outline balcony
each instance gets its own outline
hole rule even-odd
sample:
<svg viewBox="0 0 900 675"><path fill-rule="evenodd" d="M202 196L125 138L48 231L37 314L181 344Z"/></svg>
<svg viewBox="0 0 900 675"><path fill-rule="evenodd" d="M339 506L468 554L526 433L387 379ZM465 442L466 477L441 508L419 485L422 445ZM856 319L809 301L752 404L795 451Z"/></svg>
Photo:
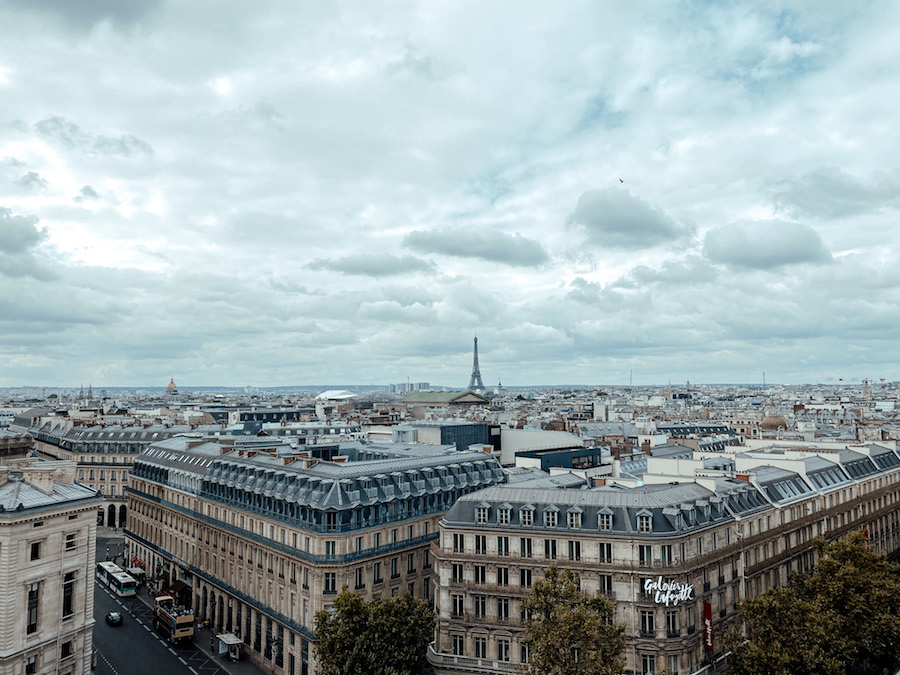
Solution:
<svg viewBox="0 0 900 675"><path fill-rule="evenodd" d="M509 662L492 659L487 659L436 652L433 643L428 646L427 659L430 665L434 667L457 668L469 673L482 673L486 675L505 674L523 674L527 672L527 664L514 664Z"/></svg>

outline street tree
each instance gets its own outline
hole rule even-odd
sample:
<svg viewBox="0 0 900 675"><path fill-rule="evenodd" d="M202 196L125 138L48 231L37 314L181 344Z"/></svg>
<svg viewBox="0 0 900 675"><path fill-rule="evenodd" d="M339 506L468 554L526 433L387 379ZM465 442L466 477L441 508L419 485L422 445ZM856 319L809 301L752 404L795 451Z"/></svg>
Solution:
<svg viewBox="0 0 900 675"><path fill-rule="evenodd" d="M424 601L418 600L408 593L388 599L377 598L371 601L364 600L359 594L352 592L345 586L334 602L333 611L321 611L316 614L315 621L318 640L316 647L320 675L345 675L349 673L365 673L373 675L418 675L426 667L426 648L433 638L435 617Z"/></svg>
<svg viewBox="0 0 900 675"><path fill-rule="evenodd" d="M830 675L895 672L900 664L900 566L891 563L870 548L863 532L859 531L832 543L817 539L813 545L818 559L810 576L796 576L786 588L775 588L761 596L741 602L740 613L746 635L735 629L726 636L726 647L732 652L730 672L736 675L792 675L819 674Z"/></svg>
<svg viewBox="0 0 900 675"><path fill-rule="evenodd" d="M535 583L530 593L523 599L522 606L528 615L524 639L530 646L529 672L533 675L616 675L624 670L624 626L615 624L615 605L603 596L591 597L581 591L578 577L570 570L559 570L555 564L546 570L545 577Z"/></svg>

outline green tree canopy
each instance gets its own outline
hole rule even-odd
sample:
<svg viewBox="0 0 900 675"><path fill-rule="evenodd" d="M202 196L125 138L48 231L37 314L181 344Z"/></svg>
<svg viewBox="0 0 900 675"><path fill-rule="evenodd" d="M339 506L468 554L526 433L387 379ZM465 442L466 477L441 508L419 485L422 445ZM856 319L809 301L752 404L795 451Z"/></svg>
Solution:
<svg viewBox="0 0 900 675"><path fill-rule="evenodd" d="M725 644L732 652L730 672L736 675L790 675L895 672L900 664L900 566L891 563L868 547L864 534L860 530L832 544L818 538L814 544L818 559L811 575L794 579L788 587L773 589L760 597L741 602L740 612L746 631L746 639L736 630L729 633Z"/></svg>
<svg viewBox="0 0 900 675"><path fill-rule="evenodd" d="M554 565L547 569L544 578L535 582L531 592L522 602L522 607L529 613L524 638L531 646L530 671L533 675L615 675L624 671L624 627L614 623L614 604L604 597L591 597L581 592L577 576L569 570L560 570Z"/></svg>
<svg viewBox="0 0 900 675"><path fill-rule="evenodd" d="M320 675L345 675L349 673L365 673L373 675L419 675L426 666L426 648L433 638L435 616L424 601L415 599L408 593L388 599L378 598L370 602L345 587L335 600L333 612L320 611L315 616L316 632L319 640L316 646Z"/></svg>

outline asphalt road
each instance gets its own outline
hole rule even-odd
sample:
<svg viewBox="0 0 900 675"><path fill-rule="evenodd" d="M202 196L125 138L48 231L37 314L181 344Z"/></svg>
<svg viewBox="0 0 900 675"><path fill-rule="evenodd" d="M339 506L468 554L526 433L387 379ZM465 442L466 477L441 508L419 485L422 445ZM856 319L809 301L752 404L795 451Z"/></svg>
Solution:
<svg viewBox="0 0 900 675"><path fill-rule="evenodd" d="M161 673L204 675L228 675L208 655L190 643L176 647L167 643L152 627L152 610L138 597L118 598L109 589L95 581L94 628L93 637L96 654L96 675L157 675ZM121 537L114 539L101 539L98 532L97 559L104 560L106 546L110 546L112 554L122 548L115 543L121 541ZM105 617L109 611L120 611L124 618L122 626L113 627L106 624ZM196 640L209 639L209 633L200 631L194 636ZM142 587L138 592L146 595L146 588Z"/></svg>

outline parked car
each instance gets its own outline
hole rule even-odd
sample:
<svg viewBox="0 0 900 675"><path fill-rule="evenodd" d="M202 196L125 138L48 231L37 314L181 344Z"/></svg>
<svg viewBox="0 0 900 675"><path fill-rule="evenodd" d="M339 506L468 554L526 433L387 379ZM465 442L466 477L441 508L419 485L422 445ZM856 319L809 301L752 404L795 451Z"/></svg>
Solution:
<svg viewBox="0 0 900 675"><path fill-rule="evenodd" d="M123 624L123 618L121 612L111 611L106 615L105 620L108 625L113 626L119 626Z"/></svg>

